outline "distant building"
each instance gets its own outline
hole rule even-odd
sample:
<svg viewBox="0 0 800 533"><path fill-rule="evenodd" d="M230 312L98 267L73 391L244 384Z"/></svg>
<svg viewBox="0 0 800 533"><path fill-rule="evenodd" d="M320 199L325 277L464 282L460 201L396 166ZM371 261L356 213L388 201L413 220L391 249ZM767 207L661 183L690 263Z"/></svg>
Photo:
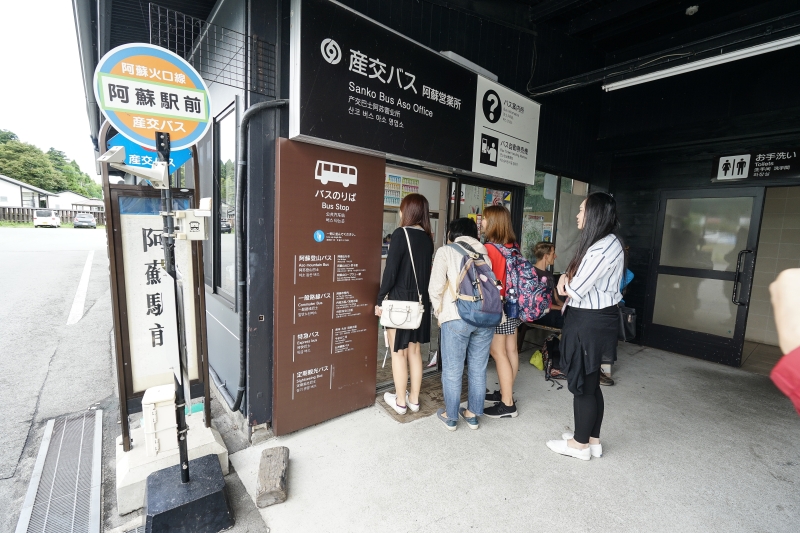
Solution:
<svg viewBox="0 0 800 533"><path fill-rule="evenodd" d="M44 207L53 207L48 205L48 198L54 194L47 191L17 180L0 174L0 207L27 207L31 208Z"/></svg>
<svg viewBox="0 0 800 533"><path fill-rule="evenodd" d="M100 212L104 211L104 201L101 199L90 198L71 191L63 191L58 194L52 195L49 199L48 207L56 209L64 209L82 211L95 211Z"/></svg>

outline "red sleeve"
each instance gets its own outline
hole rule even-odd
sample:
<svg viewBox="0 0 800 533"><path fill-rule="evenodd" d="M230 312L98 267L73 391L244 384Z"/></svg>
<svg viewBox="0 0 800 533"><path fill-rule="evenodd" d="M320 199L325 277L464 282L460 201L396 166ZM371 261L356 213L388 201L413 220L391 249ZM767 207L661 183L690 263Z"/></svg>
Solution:
<svg viewBox="0 0 800 533"><path fill-rule="evenodd" d="M775 384L793 403L799 415L800 413L800 347L782 357L771 372L770 377Z"/></svg>
<svg viewBox="0 0 800 533"><path fill-rule="evenodd" d="M492 270L498 280L502 282L501 296L505 296L506 270L506 262L505 258L499 250L492 244L486 243L487 254L492 264Z"/></svg>

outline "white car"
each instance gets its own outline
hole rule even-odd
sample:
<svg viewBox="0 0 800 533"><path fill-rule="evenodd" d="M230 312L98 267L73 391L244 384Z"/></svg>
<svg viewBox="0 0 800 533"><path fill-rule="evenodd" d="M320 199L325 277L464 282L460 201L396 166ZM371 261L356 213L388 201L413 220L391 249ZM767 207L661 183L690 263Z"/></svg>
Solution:
<svg viewBox="0 0 800 533"><path fill-rule="evenodd" d="M61 220L54 210L50 209L35 209L33 219L34 228L43 226L56 227L61 227Z"/></svg>
<svg viewBox="0 0 800 533"><path fill-rule="evenodd" d="M327 184L329 181L342 183L346 187L357 184L357 168L352 166L318 160L316 166L316 179L321 181L322 184Z"/></svg>

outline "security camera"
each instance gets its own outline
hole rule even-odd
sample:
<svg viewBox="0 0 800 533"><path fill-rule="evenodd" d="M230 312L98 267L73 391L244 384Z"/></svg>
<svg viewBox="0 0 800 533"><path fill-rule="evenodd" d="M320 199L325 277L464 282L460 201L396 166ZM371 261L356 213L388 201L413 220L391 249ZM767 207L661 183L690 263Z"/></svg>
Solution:
<svg viewBox="0 0 800 533"><path fill-rule="evenodd" d="M119 147L113 147L97 159L98 162L104 163L108 163L111 167L128 173L150 182L155 189L168 189L169 177L169 162L156 161L151 168L129 166L125 165L125 148Z"/></svg>

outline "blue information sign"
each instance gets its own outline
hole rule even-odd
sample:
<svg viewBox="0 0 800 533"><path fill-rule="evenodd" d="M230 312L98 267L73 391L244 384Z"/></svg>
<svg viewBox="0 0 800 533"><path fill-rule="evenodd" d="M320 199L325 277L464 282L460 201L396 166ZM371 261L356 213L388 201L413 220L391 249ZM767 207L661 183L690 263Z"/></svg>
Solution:
<svg viewBox="0 0 800 533"><path fill-rule="evenodd" d="M133 142L124 136L117 134L108 141L108 147L120 146L125 148L125 159L124 164L128 166L150 168L157 159L157 152L143 147ZM170 157L169 174L173 173L191 158L191 148L170 151Z"/></svg>

